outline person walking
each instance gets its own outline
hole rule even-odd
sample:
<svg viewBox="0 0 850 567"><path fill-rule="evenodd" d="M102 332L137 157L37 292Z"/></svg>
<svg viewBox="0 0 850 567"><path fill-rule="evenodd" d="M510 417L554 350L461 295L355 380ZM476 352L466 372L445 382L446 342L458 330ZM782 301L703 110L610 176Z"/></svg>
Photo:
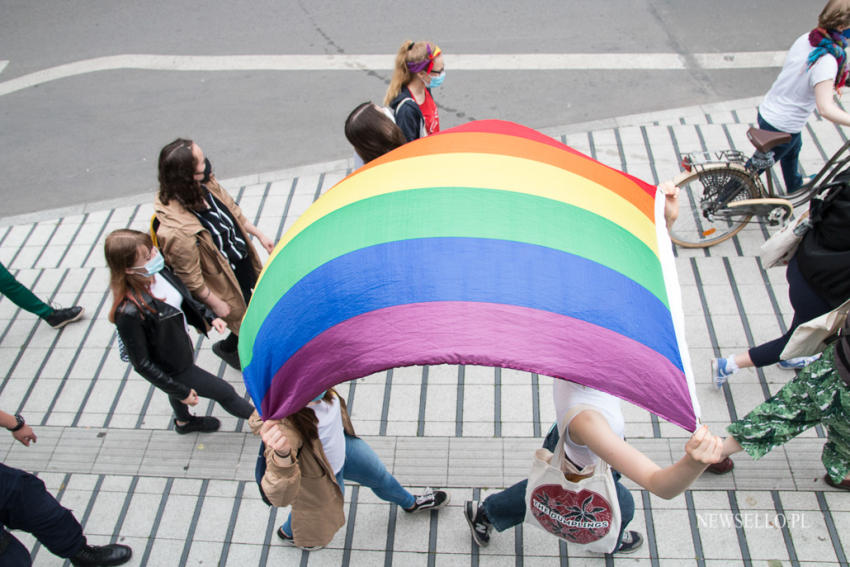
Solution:
<svg viewBox="0 0 850 567"><path fill-rule="evenodd" d="M7 530L21 530L31 534L54 555L69 559L74 566L111 566L125 564L132 557L132 548L121 544L110 544L103 546L89 545L80 524L70 510L63 507L46 489L43 481L30 473L0 463L0 567L27 567L33 563L28 549ZM28 447L37 441L36 435L20 414L12 415L0 410L0 426L5 427L17 441Z"/></svg>
<svg viewBox="0 0 850 567"><path fill-rule="evenodd" d="M359 169L363 165L404 144L407 140L399 127L395 123L392 112L388 109L367 101L355 107L346 119L344 127L345 136L355 151L354 170Z"/></svg>
<svg viewBox="0 0 850 567"><path fill-rule="evenodd" d="M556 379L553 385L554 401L559 424L571 411L576 414L567 421L567 437L560 440L557 424L551 428L542 446L553 452L559 442L564 443L565 455L579 470L594 466L604 459L612 468L621 518L621 529L614 553L628 554L637 550L643 544L643 537L636 531L626 529L634 515L635 507L632 495L619 479L625 476L659 497L669 499L681 494L710 465L721 461L722 440L709 432L706 426L700 427L686 443L684 456L670 466L662 468L624 440L624 421L619 398L566 380ZM483 502L467 501L464 507L464 513L474 540L479 546L488 546L492 527L500 532L523 522L526 514L526 500L527 478L502 491L488 496Z"/></svg>
<svg viewBox="0 0 850 567"><path fill-rule="evenodd" d="M356 436L345 403L332 388L311 400L305 408L282 420L261 420L258 415L251 418L250 424L254 433L261 436L264 446L259 459L265 466L265 471L257 470L262 493L272 506L292 506L286 522L277 530L278 537L286 544L309 550L319 549L328 544L345 521L343 509L344 480L351 480L368 487L381 499L397 504L408 513L439 509L449 503L449 493L427 489L422 495L414 496L400 485L365 441Z"/></svg>
<svg viewBox="0 0 850 567"><path fill-rule="evenodd" d="M195 298L206 304L216 315L225 320L231 332L227 338L213 345L213 352L233 368L241 370L237 349L239 327L262 266L260 259L248 236L254 235L269 254L274 248L273 242L248 220L226 190L217 182L210 163L199 146L189 139L178 139L163 147L159 156L159 178L160 188L154 207L159 225L155 232L165 259Z"/></svg>
<svg viewBox="0 0 850 567"><path fill-rule="evenodd" d="M727 429L730 435L724 440L723 451L725 457L744 450L754 459L759 459L776 447L784 444L801 433L819 424L825 425L827 432L827 440L823 447L821 459L826 471L824 480L829 486L850 491L850 336L850 324L845 323L839 341L828 346L818 360L805 368L773 396L755 408L743 418L730 424Z"/></svg>
<svg viewBox="0 0 850 567"><path fill-rule="evenodd" d="M393 74L384 99L383 104L394 111L395 120L409 142L440 131L439 113L431 91L443 84L445 77L445 68L442 52L434 43L422 41L417 42L406 40L402 44L396 55Z"/></svg>
<svg viewBox="0 0 850 567"><path fill-rule="evenodd" d="M54 308L40 299L14 277L2 263L0 263L0 294L4 295L21 308L35 315L43 320L53 328L59 329L72 322L77 321L82 318L84 311L83 306L75 306L68 308Z"/></svg>
<svg viewBox="0 0 850 567"><path fill-rule="evenodd" d="M237 394L230 384L194 364L194 351L188 332L187 322L205 335L209 324L220 333L226 330L226 323L193 297L179 279L165 266L163 258L154 246L148 234L129 229L120 229L108 234L105 243L105 256L111 275L110 286L114 300L108 319L116 325L119 338L135 371L167 394L175 415L175 431L180 434L217 431L221 422L212 416L193 416L186 407L198 405L199 397L213 398L231 415L247 420L254 412L253 406Z"/></svg>
<svg viewBox="0 0 850 567"><path fill-rule="evenodd" d="M803 180L799 170L799 156L802 145L801 132L815 107L822 117L837 124L850 126L850 115L835 102L835 95L845 84L848 74L846 47L848 42L842 33L850 27L850 0L829 0L820 13L816 28L798 37L788 51L781 71L758 108L757 121L760 129L791 134L791 140L772 149L775 158L780 164L787 193L793 192L802 185Z"/></svg>

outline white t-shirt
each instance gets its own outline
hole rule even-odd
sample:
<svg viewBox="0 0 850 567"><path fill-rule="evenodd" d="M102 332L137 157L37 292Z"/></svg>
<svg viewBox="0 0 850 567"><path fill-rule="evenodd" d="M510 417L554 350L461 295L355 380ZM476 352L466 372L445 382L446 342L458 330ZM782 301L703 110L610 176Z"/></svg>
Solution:
<svg viewBox="0 0 850 567"><path fill-rule="evenodd" d="M186 320L185 315L182 310L182 305L183 297L177 289L163 277L158 274L153 275L153 281L150 287L150 291L152 296L163 301L181 312L185 330L189 335L189 329Z"/></svg>
<svg viewBox="0 0 850 567"><path fill-rule="evenodd" d="M323 400L309 406L314 412L318 420L318 434L326 456L335 474L339 473L345 462L345 440L342 422L340 404L337 397L333 395L333 399L330 403Z"/></svg>
<svg viewBox="0 0 850 567"><path fill-rule="evenodd" d="M807 69L807 59L813 48L810 44L807 33L798 38L787 53L783 68L759 107L760 114L769 123L780 131L791 133L799 133L804 127L811 113L816 108L814 89L815 84L825 81L834 82L838 68L838 63L834 56L828 53L819 58L811 69Z"/></svg>
<svg viewBox="0 0 850 567"><path fill-rule="evenodd" d="M579 384L565 380L555 378L553 386L554 403L559 422L561 418L573 407L579 404L583 404L592 406L605 417L614 433L622 438L624 434L624 420L619 399L609 394L583 386ZM564 440L566 454L571 461L580 468L596 464L601 459L585 445L578 445L571 440L568 434Z"/></svg>

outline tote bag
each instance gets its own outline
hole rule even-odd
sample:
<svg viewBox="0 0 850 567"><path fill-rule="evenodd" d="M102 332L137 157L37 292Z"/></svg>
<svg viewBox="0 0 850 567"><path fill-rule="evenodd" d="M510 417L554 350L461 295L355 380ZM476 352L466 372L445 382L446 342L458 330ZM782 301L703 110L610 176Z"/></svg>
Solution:
<svg viewBox="0 0 850 567"><path fill-rule="evenodd" d="M847 319L850 308L850 300L848 300L832 311L802 324L797 327L780 355L780 360L787 360L793 358L813 355L826 349L826 340L837 334Z"/></svg>
<svg viewBox="0 0 850 567"><path fill-rule="evenodd" d="M621 520L619 504L611 470L608 464L600 460L598 464L579 470L564 456L564 442L567 426L572 417L593 406L576 405L559 422L559 441L554 454L543 447L535 451L526 492L526 510L525 523L532 525L574 545L579 545L590 552L609 553L613 552L619 537Z"/></svg>

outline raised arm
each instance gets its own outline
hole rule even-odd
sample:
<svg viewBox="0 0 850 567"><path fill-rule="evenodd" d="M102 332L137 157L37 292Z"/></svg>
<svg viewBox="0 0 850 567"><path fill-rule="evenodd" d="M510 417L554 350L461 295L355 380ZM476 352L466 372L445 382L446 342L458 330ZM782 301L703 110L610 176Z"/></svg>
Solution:
<svg viewBox="0 0 850 567"><path fill-rule="evenodd" d="M628 444L612 430L604 416L596 411L586 410L577 415L570 423L569 432L572 440L576 443L588 446L593 452L622 474L661 498L670 499L681 493L696 480L709 465L723 460L721 439L711 434L706 426L700 427L686 443L684 456L672 465L662 468L637 449Z"/></svg>

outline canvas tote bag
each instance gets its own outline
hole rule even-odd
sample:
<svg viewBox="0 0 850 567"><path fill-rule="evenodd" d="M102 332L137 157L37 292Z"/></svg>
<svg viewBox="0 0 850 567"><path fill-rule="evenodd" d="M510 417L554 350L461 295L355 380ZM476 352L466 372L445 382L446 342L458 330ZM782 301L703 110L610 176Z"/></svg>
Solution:
<svg viewBox="0 0 850 567"><path fill-rule="evenodd" d="M526 493L526 510L525 523L546 531L574 545L579 545L590 552L605 553L613 552L619 537L621 520L619 504L611 470L608 464L600 460L597 465L578 470L564 455L564 442L567 426L572 417L586 409L596 409L587 405L577 405L564 415L559 424L559 441L554 454L543 447L535 451Z"/></svg>

